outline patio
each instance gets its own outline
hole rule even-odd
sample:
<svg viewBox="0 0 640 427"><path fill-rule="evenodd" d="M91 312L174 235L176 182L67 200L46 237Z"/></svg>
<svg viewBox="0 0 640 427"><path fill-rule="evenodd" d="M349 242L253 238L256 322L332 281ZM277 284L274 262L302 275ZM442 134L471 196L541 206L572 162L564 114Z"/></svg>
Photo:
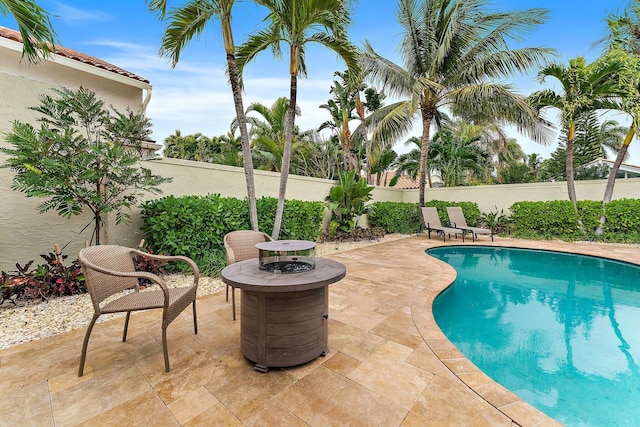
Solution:
<svg viewBox="0 0 640 427"><path fill-rule="evenodd" d="M442 245L442 241L421 235L328 256L347 265L347 278L330 287L329 354L299 367L271 370L266 374L257 373L240 352L240 322L231 320L231 307L221 292L198 299L199 335L193 335L191 311L187 310L167 329L172 372L164 373L158 310L132 315L127 343L121 343L122 318L96 325L90 341L84 378L77 378L78 361L85 328L49 338L0 350L0 425L57 426L84 425L179 425L394 426L428 425L549 426L557 423L492 381L461 355L436 326L430 311L431 302L455 277L454 269L423 254L426 248ZM616 246L525 241L496 238L495 244L482 237L476 244L551 249L611 257L640 263L639 248Z"/></svg>

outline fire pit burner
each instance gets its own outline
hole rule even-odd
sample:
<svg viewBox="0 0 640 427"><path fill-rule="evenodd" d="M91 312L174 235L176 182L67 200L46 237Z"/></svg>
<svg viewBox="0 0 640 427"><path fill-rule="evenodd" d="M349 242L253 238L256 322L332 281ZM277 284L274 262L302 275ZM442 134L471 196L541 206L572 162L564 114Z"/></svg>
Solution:
<svg viewBox="0 0 640 427"><path fill-rule="evenodd" d="M283 240L279 241L267 242L255 244L259 251L259 269L265 271L278 274L299 273L311 270L315 268L315 243L310 241L294 240Z"/></svg>

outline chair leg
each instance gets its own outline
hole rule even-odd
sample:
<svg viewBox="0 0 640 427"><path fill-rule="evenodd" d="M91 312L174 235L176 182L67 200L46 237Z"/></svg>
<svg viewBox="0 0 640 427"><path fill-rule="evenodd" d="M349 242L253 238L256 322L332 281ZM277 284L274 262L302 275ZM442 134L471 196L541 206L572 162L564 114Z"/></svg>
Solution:
<svg viewBox="0 0 640 427"><path fill-rule="evenodd" d="M235 296L235 289L233 286L231 290L232 296L232 306L233 320L236 320L236 315Z"/></svg>
<svg viewBox="0 0 640 427"><path fill-rule="evenodd" d="M197 325L196 306L196 302L194 299L192 306L193 304L193 310L194 328L194 334L197 334L198 332Z"/></svg>
<svg viewBox="0 0 640 427"><path fill-rule="evenodd" d="M129 321L131 312L130 311L128 312L127 313L124 328L122 341L125 342L126 340L128 328Z"/></svg>
<svg viewBox="0 0 640 427"><path fill-rule="evenodd" d="M78 378L83 376L84 367L86 358L86 353L91 332L99 315L98 313L95 313L87 329L83 343L80 360L78 374Z"/></svg>
<svg viewBox="0 0 640 427"><path fill-rule="evenodd" d="M166 327L162 327L162 332L163 350L164 356L165 366L165 370L166 372L170 372L170 368L168 352L167 340L166 331Z"/></svg>
<svg viewBox="0 0 640 427"><path fill-rule="evenodd" d="M226 285L226 297L225 301L228 302L229 300L229 289L230 285Z"/></svg>

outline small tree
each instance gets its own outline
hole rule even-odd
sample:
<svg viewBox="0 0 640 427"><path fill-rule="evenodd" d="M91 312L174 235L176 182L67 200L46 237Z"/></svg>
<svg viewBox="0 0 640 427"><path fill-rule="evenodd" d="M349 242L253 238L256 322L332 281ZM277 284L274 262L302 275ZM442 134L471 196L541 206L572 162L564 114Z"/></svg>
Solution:
<svg viewBox="0 0 640 427"><path fill-rule="evenodd" d="M31 109L43 114L38 120L41 124L39 130L30 124L15 121L11 132L5 135L6 141L12 144L14 148L4 148L0 150L10 156L4 166L17 171L10 188L25 193L27 197L41 197L47 199L36 207L39 213L55 210L62 216L67 218L82 213L85 208L92 212L94 221L94 232L96 244L100 244L100 235L104 214L116 211L116 224L129 222L130 216L125 210L136 204L139 197L145 190L157 194L161 192L156 186L171 180L152 174L150 170L139 166L141 142L149 136L151 124L141 111L121 113L111 107L111 112L105 108L104 102L96 97L95 93L82 87L75 91L64 88L54 90L58 97L42 95L40 105Z"/></svg>

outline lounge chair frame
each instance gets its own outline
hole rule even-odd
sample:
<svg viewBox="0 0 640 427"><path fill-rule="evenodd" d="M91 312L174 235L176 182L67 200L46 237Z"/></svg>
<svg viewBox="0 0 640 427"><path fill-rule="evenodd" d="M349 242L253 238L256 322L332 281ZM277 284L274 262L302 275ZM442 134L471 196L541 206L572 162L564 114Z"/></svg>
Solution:
<svg viewBox="0 0 640 427"><path fill-rule="evenodd" d="M472 241L476 242L475 241L478 235L487 235L491 237L491 241L493 242L493 231L490 229L479 227L474 227L468 226L461 207L457 206L453 207L447 207L447 212L450 222L453 227L464 231L465 232L470 232L472 236Z"/></svg>
<svg viewBox="0 0 640 427"><path fill-rule="evenodd" d="M438 215L437 208L433 207L421 207L422 216L424 221L425 226L428 232L429 240L431 231L437 232L437 235L442 235L444 241L446 241L446 235L448 234L450 239L452 233L457 238L458 233L462 238L463 243L464 241L464 231L459 229L448 227L442 226L441 222Z"/></svg>

